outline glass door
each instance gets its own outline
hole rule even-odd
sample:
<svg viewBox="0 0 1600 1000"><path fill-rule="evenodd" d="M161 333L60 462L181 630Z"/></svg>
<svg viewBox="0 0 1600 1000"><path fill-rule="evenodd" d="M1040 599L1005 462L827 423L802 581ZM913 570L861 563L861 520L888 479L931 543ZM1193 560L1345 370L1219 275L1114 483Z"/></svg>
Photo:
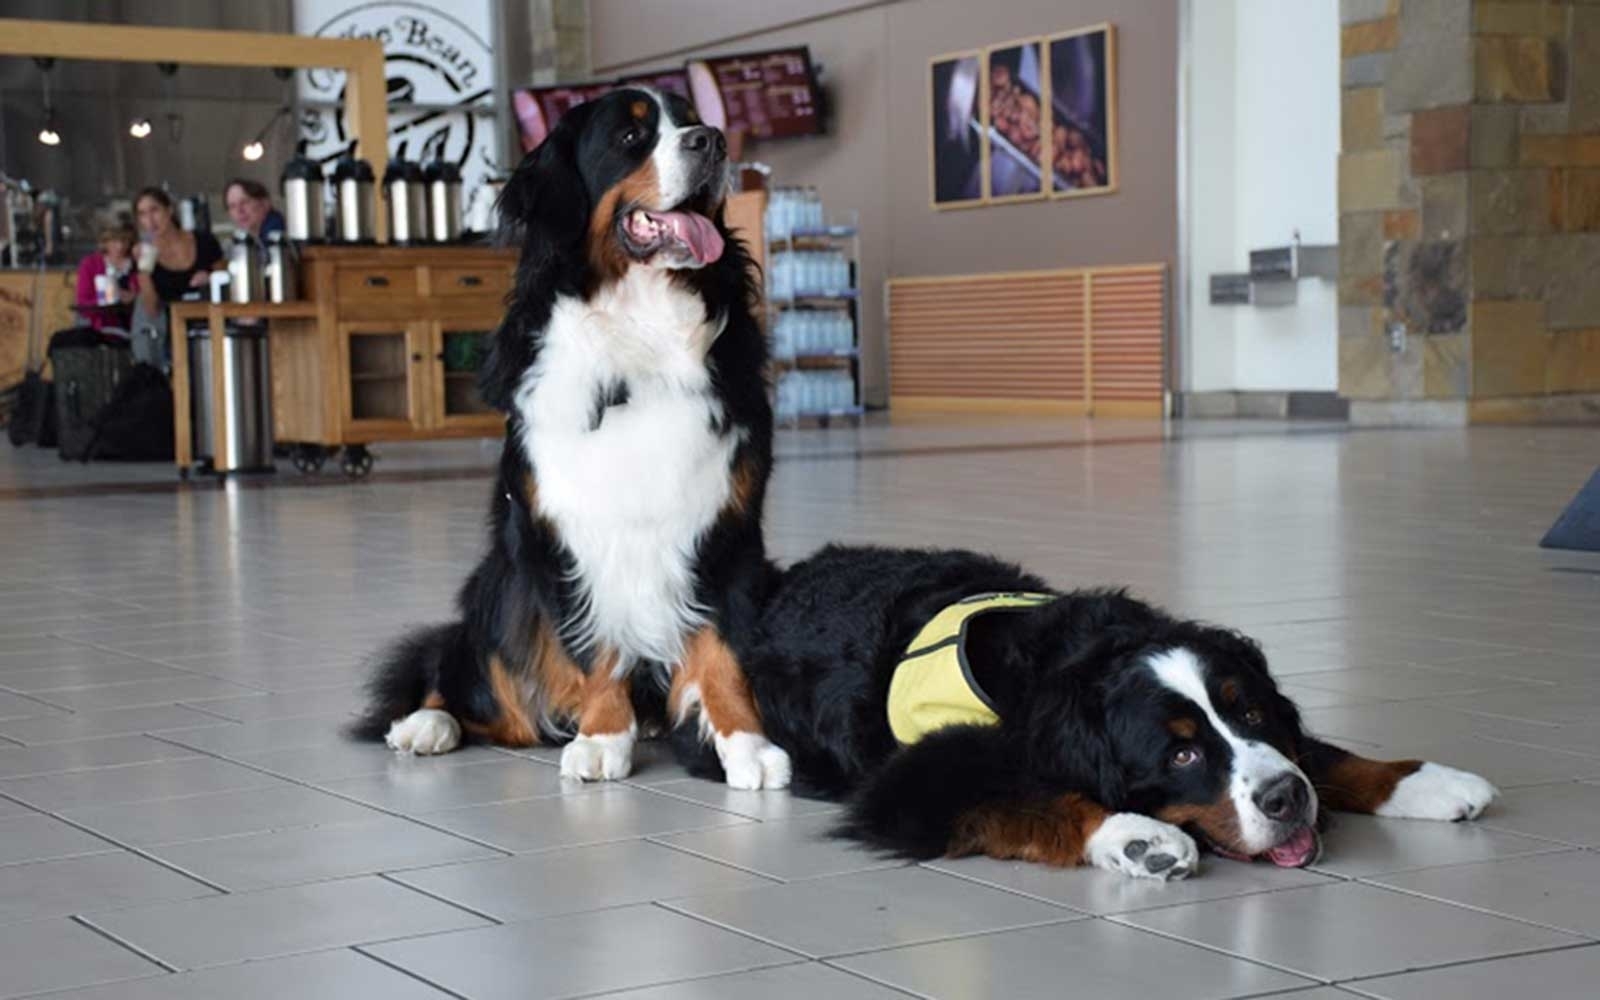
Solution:
<svg viewBox="0 0 1600 1000"><path fill-rule="evenodd" d="M436 359L435 416L439 426L467 428L498 428L502 417L479 396L477 385L478 372L487 356L495 323L452 322L436 323Z"/></svg>
<svg viewBox="0 0 1600 1000"><path fill-rule="evenodd" d="M341 325L346 357L347 385L347 416L352 425L420 428L415 400L418 369L422 357L415 330L404 323L361 323Z"/></svg>

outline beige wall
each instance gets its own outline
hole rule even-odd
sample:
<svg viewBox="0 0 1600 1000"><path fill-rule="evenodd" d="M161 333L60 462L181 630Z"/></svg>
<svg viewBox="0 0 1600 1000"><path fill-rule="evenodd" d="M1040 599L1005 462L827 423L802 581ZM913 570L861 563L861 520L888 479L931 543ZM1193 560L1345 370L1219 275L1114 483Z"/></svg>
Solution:
<svg viewBox="0 0 1600 1000"><path fill-rule="evenodd" d="M686 57L807 43L820 66L834 107L829 136L769 143L747 148L747 156L773 165L776 183L816 184L830 209L854 208L861 211L864 377L869 402L884 403L887 394L881 284L890 276L970 273L1085 265L1176 261L1176 99L1177 3L1173 0L922 0L869 4L830 0L754 1L735 5L712 0L590 0L591 59L595 76L679 62ZM931 56L1104 22L1115 23L1119 34L1120 191L1103 197L937 212L929 207L927 72Z"/></svg>

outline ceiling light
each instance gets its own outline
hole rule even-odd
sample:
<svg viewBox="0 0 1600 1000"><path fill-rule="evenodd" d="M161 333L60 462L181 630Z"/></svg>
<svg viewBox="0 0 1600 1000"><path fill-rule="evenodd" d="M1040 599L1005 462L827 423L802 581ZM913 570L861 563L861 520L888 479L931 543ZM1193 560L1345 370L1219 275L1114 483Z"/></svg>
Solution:
<svg viewBox="0 0 1600 1000"><path fill-rule="evenodd" d="M140 117L133 120L130 124L128 132L133 138L140 139L148 137L152 131L152 125L149 119L144 117Z"/></svg>
<svg viewBox="0 0 1600 1000"><path fill-rule="evenodd" d="M270 137L271 131L278 121L292 116L292 107L287 104L277 109L274 113L250 142L243 147L242 155L245 160L253 162L260 160L264 154L266 146L266 142Z"/></svg>
<svg viewBox="0 0 1600 1000"><path fill-rule="evenodd" d="M51 98L51 72L55 59L47 57L35 57L35 61L41 72L41 78L44 118L44 122L38 134L38 141L45 146L58 146L61 142L61 136L58 130Z"/></svg>

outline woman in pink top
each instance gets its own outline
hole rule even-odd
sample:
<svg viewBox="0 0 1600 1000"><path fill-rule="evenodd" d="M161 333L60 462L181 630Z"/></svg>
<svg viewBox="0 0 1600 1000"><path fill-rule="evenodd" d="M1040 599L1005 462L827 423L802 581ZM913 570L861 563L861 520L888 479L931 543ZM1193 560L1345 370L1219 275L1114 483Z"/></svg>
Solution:
<svg viewBox="0 0 1600 1000"><path fill-rule="evenodd" d="M139 277L134 266L132 251L138 236L132 226L123 221L103 226L99 233L99 251L84 258L78 268L76 301L92 328L126 327L131 305L137 295Z"/></svg>

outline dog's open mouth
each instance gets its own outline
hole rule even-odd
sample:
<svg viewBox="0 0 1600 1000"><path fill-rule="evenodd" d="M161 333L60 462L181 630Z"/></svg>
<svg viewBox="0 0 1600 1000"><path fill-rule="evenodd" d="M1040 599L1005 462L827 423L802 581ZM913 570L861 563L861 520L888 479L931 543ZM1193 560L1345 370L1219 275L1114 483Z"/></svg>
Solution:
<svg viewBox="0 0 1600 1000"><path fill-rule="evenodd" d="M1320 836L1312 826L1305 826L1298 829L1280 844L1256 855L1249 855L1231 850L1208 840L1208 845L1215 854L1234 860L1245 861L1266 860L1280 867L1291 868L1301 868L1310 865L1320 857L1322 848Z"/></svg>
<svg viewBox="0 0 1600 1000"><path fill-rule="evenodd" d="M663 253L689 260L700 266L712 263L719 259L724 250L724 240L713 222L704 215L680 206L679 210L660 212L637 208L627 213L620 225L624 245L634 259L644 261Z"/></svg>

